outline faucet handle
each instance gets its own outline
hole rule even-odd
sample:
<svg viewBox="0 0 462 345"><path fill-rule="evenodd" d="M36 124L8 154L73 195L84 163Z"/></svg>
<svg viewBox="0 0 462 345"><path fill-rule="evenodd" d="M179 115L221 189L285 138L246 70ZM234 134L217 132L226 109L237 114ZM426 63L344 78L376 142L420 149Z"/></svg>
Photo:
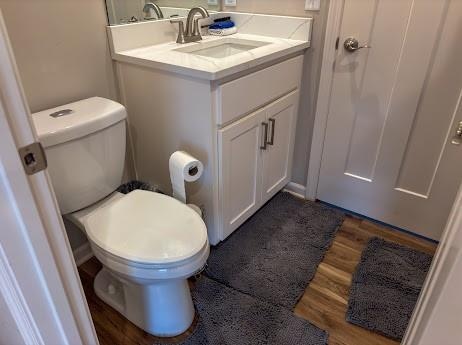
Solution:
<svg viewBox="0 0 462 345"><path fill-rule="evenodd" d="M178 35L177 40L176 42L180 44L184 44L186 43L185 36L184 23L182 19L180 18L173 18L175 19L170 19L170 23L174 24L177 23L179 24L179 31Z"/></svg>
<svg viewBox="0 0 462 345"><path fill-rule="evenodd" d="M171 17L170 19L170 23L174 24L177 23L183 23L184 26L184 24L182 18L178 16L174 16L176 17Z"/></svg>

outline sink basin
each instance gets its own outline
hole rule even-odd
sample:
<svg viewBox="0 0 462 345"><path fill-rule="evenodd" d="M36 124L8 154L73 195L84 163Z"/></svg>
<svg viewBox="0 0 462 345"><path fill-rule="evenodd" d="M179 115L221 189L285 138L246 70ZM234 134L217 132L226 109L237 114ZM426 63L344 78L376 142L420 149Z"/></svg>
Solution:
<svg viewBox="0 0 462 345"><path fill-rule="evenodd" d="M229 57L240 53L249 51L270 44L269 42L256 41L241 39L226 38L210 42L205 42L198 43L194 45L182 48L177 49L174 51L180 52L219 59Z"/></svg>

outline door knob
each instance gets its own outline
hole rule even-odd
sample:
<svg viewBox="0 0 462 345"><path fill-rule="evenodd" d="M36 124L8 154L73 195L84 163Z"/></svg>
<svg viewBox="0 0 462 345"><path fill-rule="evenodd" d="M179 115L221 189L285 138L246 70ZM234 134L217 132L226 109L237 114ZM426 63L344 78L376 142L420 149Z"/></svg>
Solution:
<svg viewBox="0 0 462 345"><path fill-rule="evenodd" d="M349 52L355 52L361 49L366 48L371 48L370 46L366 44L362 46L359 46L359 43L357 39L352 37L350 37L346 39L344 43L344 48Z"/></svg>

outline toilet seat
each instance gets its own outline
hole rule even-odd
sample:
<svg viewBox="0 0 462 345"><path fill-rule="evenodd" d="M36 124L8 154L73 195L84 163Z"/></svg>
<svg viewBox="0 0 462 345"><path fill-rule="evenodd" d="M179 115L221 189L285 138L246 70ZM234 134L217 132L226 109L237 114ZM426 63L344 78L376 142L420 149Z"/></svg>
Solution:
<svg viewBox="0 0 462 345"><path fill-rule="evenodd" d="M201 217L190 208L177 200L165 195L148 191L136 190L102 208L96 210L83 220L85 229L94 249L112 261L123 265L141 269L167 269L182 265L208 251L207 229Z"/></svg>
<svg viewBox="0 0 462 345"><path fill-rule="evenodd" d="M205 266L210 250L208 240L203 248L194 256L180 262L164 265L144 264L123 259L112 254L104 250L93 243L91 243L92 250L94 254L102 264L120 277L140 284L144 284L150 281L156 281L178 279L186 279L201 271Z"/></svg>

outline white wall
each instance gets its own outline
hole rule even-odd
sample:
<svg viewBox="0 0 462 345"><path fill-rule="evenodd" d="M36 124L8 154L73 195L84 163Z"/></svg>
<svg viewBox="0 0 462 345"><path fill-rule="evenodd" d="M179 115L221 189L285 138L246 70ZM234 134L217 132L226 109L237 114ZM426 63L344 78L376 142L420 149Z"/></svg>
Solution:
<svg viewBox="0 0 462 345"><path fill-rule="evenodd" d="M25 91L31 111L35 112L92 96L99 96L115 99L117 98L115 78L105 28L107 21L104 0L0 0L0 8L3 13Z"/></svg>

